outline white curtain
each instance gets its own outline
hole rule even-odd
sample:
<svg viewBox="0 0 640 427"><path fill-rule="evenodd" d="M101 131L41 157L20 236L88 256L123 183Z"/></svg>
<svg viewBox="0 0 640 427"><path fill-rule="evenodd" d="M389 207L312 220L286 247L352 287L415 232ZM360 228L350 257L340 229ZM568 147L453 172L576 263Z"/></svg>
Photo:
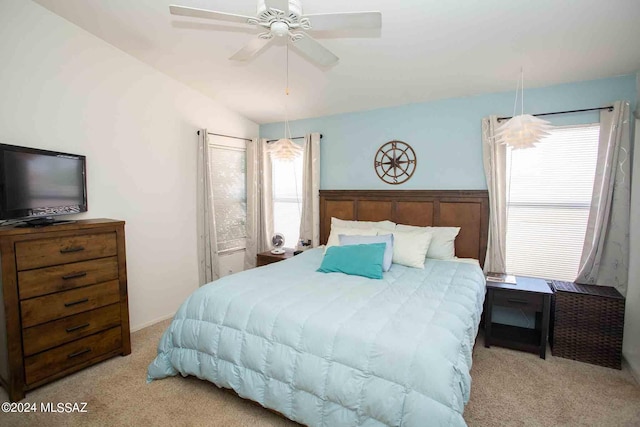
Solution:
<svg viewBox="0 0 640 427"><path fill-rule="evenodd" d="M266 139L253 139L247 146L247 235L244 265L246 269L256 267L256 254L270 249L270 242L273 231L273 208L271 159L266 150Z"/></svg>
<svg viewBox="0 0 640 427"><path fill-rule="evenodd" d="M217 245L215 220L212 187L210 170L208 136L207 129L201 129L199 132L198 143L197 166L197 220L199 275L199 284L201 286L219 278L219 260L217 250Z"/></svg>
<svg viewBox="0 0 640 427"><path fill-rule="evenodd" d="M303 155L303 174L302 197L302 205L300 227L300 239L304 241L310 241L313 248L319 246L319 227L320 223L319 204L320 166L320 133L306 134L305 139Z"/></svg>
<svg viewBox="0 0 640 427"><path fill-rule="evenodd" d="M260 215L258 225L258 250L261 252L271 249L271 238L274 234L273 215L274 204L273 199L272 168L272 161L267 149L267 139L260 139L259 162L261 183L260 188Z"/></svg>
<svg viewBox="0 0 640 427"><path fill-rule="evenodd" d="M246 211L247 215L246 230L246 245L244 263L244 268L249 269L256 266L256 257L259 252L258 245L259 238L258 234L259 214L259 190L260 186L258 153L260 147L258 139L253 139L246 145L246 185L247 199Z"/></svg>
<svg viewBox="0 0 640 427"><path fill-rule="evenodd" d="M616 101L612 111L602 110L600 116L600 133L598 155L592 200L578 276L575 282L609 286L613 286L624 295L626 294L629 258L630 184L630 161L629 103L624 101Z"/></svg>
<svg viewBox="0 0 640 427"><path fill-rule="evenodd" d="M503 144L496 142L495 133L499 125L496 115L482 119L482 131L483 161L489 196L490 213L489 218L489 230L487 252L484 267L484 272L506 273L506 243L507 221L507 202L508 196L507 179L507 147Z"/></svg>

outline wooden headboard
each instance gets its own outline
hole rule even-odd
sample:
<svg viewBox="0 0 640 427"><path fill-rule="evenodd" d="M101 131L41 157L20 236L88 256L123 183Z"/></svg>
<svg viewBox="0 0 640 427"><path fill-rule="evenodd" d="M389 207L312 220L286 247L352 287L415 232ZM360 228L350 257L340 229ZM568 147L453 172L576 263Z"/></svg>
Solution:
<svg viewBox="0 0 640 427"><path fill-rule="evenodd" d="M488 192L481 190L326 190L320 190L320 244L326 244L331 228L331 217L347 220L374 221L390 220L396 223L419 226L457 226L461 228L455 243L457 257L478 259L483 267L487 248L489 215Z"/></svg>

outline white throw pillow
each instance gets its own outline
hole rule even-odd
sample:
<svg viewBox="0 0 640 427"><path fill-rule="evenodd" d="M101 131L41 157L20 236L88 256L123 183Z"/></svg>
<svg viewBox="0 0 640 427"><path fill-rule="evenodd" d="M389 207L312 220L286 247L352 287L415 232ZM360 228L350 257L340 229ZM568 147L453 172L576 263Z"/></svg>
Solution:
<svg viewBox="0 0 640 427"><path fill-rule="evenodd" d="M385 243L385 249L383 261L383 272L389 271L392 263L393 253L393 234L388 233L383 235L379 234L377 236L347 235L339 235L340 246L353 245L380 243Z"/></svg>
<svg viewBox="0 0 640 427"><path fill-rule="evenodd" d="M427 252L428 252L432 238L432 234L426 230L395 230L393 233L394 237L393 258L393 263L404 265L410 267L419 268L423 269Z"/></svg>
<svg viewBox="0 0 640 427"><path fill-rule="evenodd" d="M398 224L395 230L402 231L406 231L425 230L431 233L433 237L427 253L427 258L446 260L455 258L455 239L460 231L460 227L421 227Z"/></svg>
<svg viewBox="0 0 640 427"><path fill-rule="evenodd" d="M361 228L363 229L355 228L344 228L335 226L331 226L331 230L324 252L331 246L340 246L339 236L340 234L345 235L354 235L373 236L377 236L377 231L372 228Z"/></svg>
<svg viewBox="0 0 640 427"><path fill-rule="evenodd" d="M393 231L397 225L395 223L387 220L377 222L367 221L351 221L343 220L333 217L331 219L331 224L332 228L335 226L343 228L349 228L366 229L373 228L386 231Z"/></svg>

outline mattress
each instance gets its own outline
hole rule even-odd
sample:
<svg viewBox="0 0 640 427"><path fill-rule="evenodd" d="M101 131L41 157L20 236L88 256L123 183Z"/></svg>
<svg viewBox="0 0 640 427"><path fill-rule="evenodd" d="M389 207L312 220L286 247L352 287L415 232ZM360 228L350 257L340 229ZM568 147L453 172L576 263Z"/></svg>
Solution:
<svg viewBox="0 0 640 427"><path fill-rule="evenodd" d="M471 355L481 315L485 291L483 273L477 264L454 261L426 260L424 270L394 264L380 281L337 273L317 273L323 254L322 249L313 249L287 260L224 277L198 289L182 305L159 343L157 356L148 369L148 381L176 375L191 375L234 390L242 397L253 400L298 422L312 426L464 426L463 409L469 398Z"/></svg>

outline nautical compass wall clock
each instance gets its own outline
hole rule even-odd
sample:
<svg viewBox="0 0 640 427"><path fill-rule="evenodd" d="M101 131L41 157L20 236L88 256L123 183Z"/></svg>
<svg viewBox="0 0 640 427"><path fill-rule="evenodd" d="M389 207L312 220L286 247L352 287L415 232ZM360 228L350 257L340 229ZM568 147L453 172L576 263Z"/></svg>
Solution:
<svg viewBox="0 0 640 427"><path fill-rule="evenodd" d="M411 146L401 141L393 140L382 145L378 150L374 159L374 167L377 174L381 180L389 184L395 185L403 183L410 179L415 170L417 161L415 153Z"/></svg>

